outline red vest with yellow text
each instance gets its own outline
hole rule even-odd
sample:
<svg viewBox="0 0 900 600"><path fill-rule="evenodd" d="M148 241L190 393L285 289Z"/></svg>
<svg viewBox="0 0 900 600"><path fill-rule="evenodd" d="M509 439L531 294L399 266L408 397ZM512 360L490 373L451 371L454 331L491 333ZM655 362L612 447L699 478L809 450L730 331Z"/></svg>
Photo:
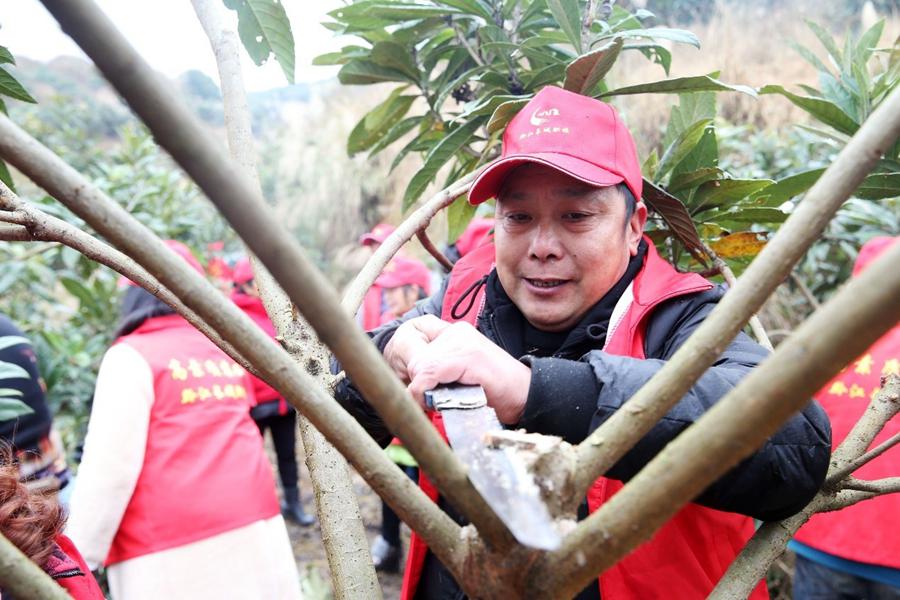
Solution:
<svg viewBox="0 0 900 600"><path fill-rule="evenodd" d="M651 598L675 598L689 600L706 598L755 530L749 517L689 504L683 508L649 540L599 576L600 592L603 600L643 600ZM610 334L605 352L644 359L643 338L649 315L658 304L673 297L708 290L713 286L699 275L678 272L658 255L652 242L646 238L648 249L644 265L632 284L633 301ZM490 271L494 263L494 248L492 244L479 248L460 260L454 267L443 302L441 319L452 322L451 309L471 285ZM402 600L412 600L422 573L428 546L413 532L401 595ZM591 513L623 487L621 482L600 477L588 492L588 504ZM474 325L484 305L484 286L474 300L474 308L462 318ZM435 501L438 491L424 473L420 473L420 485L425 493ZM762 582L749 598L759 600L769 597ZM433 411L432 422L446 440L440 415Z"/></svg>
<svg viewBox="0 0 900 600"><path fill-rule="evenodd" d="M141 472L107 557L107 565L194 542L275 516L279 513L272 471L264 451L259 431L248 414L254 402L252 384L248 374L179 315L169 315L149 319L132 333L117 340L136 349L148 363L153 374L154 400L150 413L145 454Z"/></svg>

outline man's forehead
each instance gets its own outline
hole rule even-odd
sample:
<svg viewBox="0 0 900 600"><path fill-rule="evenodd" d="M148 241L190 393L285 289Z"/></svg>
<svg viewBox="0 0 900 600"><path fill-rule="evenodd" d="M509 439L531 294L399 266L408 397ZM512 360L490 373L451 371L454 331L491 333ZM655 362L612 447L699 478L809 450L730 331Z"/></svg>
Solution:
<svg viewBox="0 0 900 600"><path fill-rule="evenodd" d="M566 175L562 173L549 170L542 172L534 170L525 171L524 167L520 167L509 174L504 181L497 198L498 202L507 201L522 201L549 192L554 196L564 198L596 200L600 201L612 195L616 186L596 186Z"/></svg>

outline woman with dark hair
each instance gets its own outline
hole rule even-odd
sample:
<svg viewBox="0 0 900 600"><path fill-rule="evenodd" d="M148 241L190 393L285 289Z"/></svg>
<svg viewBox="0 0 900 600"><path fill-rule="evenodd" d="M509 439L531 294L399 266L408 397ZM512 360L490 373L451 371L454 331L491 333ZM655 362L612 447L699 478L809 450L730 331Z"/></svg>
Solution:
<svg viewBox="0 0 900 600"><path fill-rule="evenodd" d="M69 539L61 533L65 522L65 514L55 498L28 489L19 479L19 468L8 445L2 444L0 448L0 532L32 561L38 565L76 600L103 600L104 596L78 551ZM0 589L0 597L4 600L14 600L10 593Z"/></svg>
<svg viewBox="0 0 900 600"><path fill-rule="evenodd" d="M258 430L248 414L254 400L250 375L185 320L146 291L133 286L126 293L116 341L107 352L100 367L83 457L72 498L68 532L92 568L105 563L113 599L190 598L294 599L300 596L295 562L276 498L273 477ZM198 271L202 271L185 246L173 247Z"/></svg>

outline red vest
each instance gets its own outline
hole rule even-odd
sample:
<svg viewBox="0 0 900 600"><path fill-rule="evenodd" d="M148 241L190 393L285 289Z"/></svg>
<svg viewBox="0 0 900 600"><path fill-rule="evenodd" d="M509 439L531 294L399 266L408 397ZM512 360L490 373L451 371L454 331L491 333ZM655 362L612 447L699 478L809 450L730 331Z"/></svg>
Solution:
<svg viewBox="0 0 900 600"><path fill-rule="evenodd" d="M370 331L375 329L383 323L383 315L382 311L383 303L383 291L381 287L377 285L372 285L369 289L364 297L361 309L362 323L362 328L366 331Z"/></svg>
<svg viewBox="0 0 900 600"><path fill-rule="evenodd" d="M136 331L116 341L133 347L145 358L153 374L154 400L150 413L144 462L132 496L124 514L106 560L107 565L197 541L275 516L279 513L272 471L264 451L259 431L248 414L254 402L252 384L248 374L179 315L168 315L146 320Z"/></svg>
<svg viewBox="0 0 900 600"><path fill-rule="evenodd" d="M275 329L260 298L244 294L234 293L231 297L232 301L256 323L258 327L268 334L271 338L275 338ZM250 373L256 403L260 404L277 400L279 401L279 414L287 414L287 404L277 391L262 380Z"/></svg>
<svg viewBox="0 0 900 600"><path fill-rule="evenodd" d="M683 508L649 540L599 576L601 597L605 600L641 600L667 597L687 600L706 598L738 553L753 534L753 523L750 518L690 504ZM672 297L708 290L712 285L698 274L679 273L668 263L659 257L652 242L646 238L648 249L644 266L635 278L632 287L633 301L619 320L614 314L605 352L644 359L643 339L648 317L655 306ZM494 245L485 245L463 258L454 266L443 303L441 319L452 322L451 309L470 286L492 268L494 261ZM413 532L401 596L405 600L413 600L428 549L423 540ZM588 491L588 504L591 513L623 487L621 482L600 477ZM473 308L462 319L474 324L484 305L484 286L474 300ZM424 492L435 501L438 496L437 490L424 473L420 473L420 484ZM761 583L750 597L755 600L768 598L765 585ZM432 421L445 439L441 416L434 411Z"/></svg>
<svg viewBox="0 0 900 600"><path fill-rule="evenodd" d="M802 527L796 536L798 541L828 553L850 560L900 569L900 494L887 494L854 505L839 511L814 515L808 523ZM880 387L880 377L891 373L900 375L900 326L895 326L860 357L851 363L824 387L816 397L831 419L833 447L837 447L846 437L852 427L863 414L871 398ZM900 473L900 449L894 448L866 464L853 474L857 478L867 480L895 477ZM875 447L900 431L900 418L893 418L876 437L871 446Z"/></svg>

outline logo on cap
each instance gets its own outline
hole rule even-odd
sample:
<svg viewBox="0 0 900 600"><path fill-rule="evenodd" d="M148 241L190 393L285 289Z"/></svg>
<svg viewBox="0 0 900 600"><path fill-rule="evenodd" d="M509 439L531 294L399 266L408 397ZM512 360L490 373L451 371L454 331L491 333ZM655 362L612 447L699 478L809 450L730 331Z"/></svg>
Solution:
<svg viewBox="0 0 900 600"><path fill-rule="evenodd" d="M537 128L547 122L551 116L559 116L560 114L559 110L555 108L549 108L547 109L539 109L535 110L530 119L530 123Z"/></svg>

